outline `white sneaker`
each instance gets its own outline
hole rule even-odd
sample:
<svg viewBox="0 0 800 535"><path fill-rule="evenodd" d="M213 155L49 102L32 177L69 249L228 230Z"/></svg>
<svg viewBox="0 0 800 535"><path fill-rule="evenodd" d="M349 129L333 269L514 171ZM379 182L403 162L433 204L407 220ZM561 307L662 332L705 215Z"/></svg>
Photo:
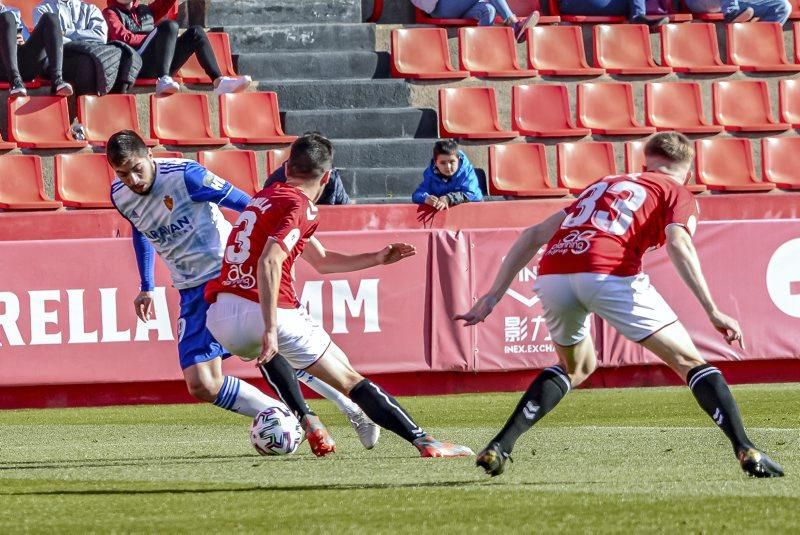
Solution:
<svg viewBox="0 0 800 535"><path fill-rule="evenodd" d="M346 415L357 434L363 446L367 449L372 449L378 442L380 435L380 427L371 420L362 410L357 411Z"/></svg>
<svg viewBox="0 0 800 535"><path fill-rule="evenodd" d="M244 75L246 76L234 76L236 77L224 76L218 78L215 84L214 94L217 96L228 93L236 93L244 91L252 84L252 77Z"/></svg>
<svg viewBox="0 0 800 535"><path fill-rule="evenodd" d="M180 86L174 79L169 76L163 76L158 78L155 92L157 96L174 94L180 91Z"/></svg>

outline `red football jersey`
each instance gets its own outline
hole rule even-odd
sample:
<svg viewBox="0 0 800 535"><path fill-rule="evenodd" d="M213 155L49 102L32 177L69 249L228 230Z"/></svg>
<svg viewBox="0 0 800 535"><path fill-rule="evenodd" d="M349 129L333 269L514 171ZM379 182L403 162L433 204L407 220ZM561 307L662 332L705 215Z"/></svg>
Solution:
<svg viewBox="0 0 800 535"><path fill-rule="evenodd" d="M296 258L302 253L306 243L318 226L318 209L299 188L280 182L276 182L255 195L239 217L228 239L220 276L207 284L205 295L209 303L215 302L217 294L223 292L235 294L255 302L259 301L257 282L257 264L269 239L274 239L289 256L283 263L278 299L278 308L298 308L299 302L293 284L293 268Z"/></svg>
<svg viewBox="0 0 800 535"><path fill-rule="evenodd" d="M538 274L599 273L621 276L633 276L641 271L642 257L646 251L662 246L666 241L665 227L674 224L681 225L693 234L697 225L698 209L696 201L688 190L667 176L659 173L648 172L606 177L587 188L573 204L566 209L567 217L551 239L539 264Z"/></svg>

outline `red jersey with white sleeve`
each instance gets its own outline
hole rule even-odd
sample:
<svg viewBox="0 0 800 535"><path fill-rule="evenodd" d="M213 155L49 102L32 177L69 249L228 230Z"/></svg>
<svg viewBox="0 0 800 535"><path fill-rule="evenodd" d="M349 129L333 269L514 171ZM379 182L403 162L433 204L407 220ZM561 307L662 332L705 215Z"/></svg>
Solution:
<svg viewBox="0 0 800 535"><path fill-rule="evenodd" d="M294 263L297 257L302 254L305 245L318 226L318 209L300 189L285 183L276 182L255 195L237 220L228 239L220 276L208 282L205 292L206 301L214 303L218 293L231 293L255 302L259 302L257 282L257 265L265 247L271 238L289 255L283 264L278 297L278 308L296 308L300 306L293 284Z"/></svg>
<svg viewBox="0 0 800 535"><path fill-rule="evenodd" d="M641 270L642 258L645 252L662 246L666 240L666 228L671 225L680 225L693 235L697 225L698 207L692 193L665 174L650 172L611 176L602 179L587 188L573 204L566 209L567 217L551 239L539 264L538 274L599 273L625 277L638 274Z"/></svg>

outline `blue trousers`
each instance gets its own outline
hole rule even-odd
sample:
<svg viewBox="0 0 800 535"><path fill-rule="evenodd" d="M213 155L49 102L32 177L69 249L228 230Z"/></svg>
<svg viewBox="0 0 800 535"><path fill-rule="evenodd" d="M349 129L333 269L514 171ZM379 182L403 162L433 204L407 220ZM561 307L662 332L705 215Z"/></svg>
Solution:
<svg viewBox="0 0 800 535"><path fill-rule="evenodd" d="M634 17L646 14L646 4L645 0L559 0L559 9L561 13L572 15L601 16L625 16L630 19Z"/></svg>
<svg viewBox="0 0 800 535"><path fill-rule="evenodd" d="M787 21L791 11L791 7L788 1L784 0L686 0L687 7L693 12L702 13L706 13L721 12L725 14L733 13L737 13L749 7L754 10L754 16L765 22L776 22L783 24Z"/></svg>
<svg viewBox="0 0 800 535"><path fill-rule="evenodd" d="M479 25L484 26L492 25L497 15L504 21L513 16L513 13L505 0L439 0L434 10L430 15L433 18L455 18L474 19L478 21Z"/></svg>

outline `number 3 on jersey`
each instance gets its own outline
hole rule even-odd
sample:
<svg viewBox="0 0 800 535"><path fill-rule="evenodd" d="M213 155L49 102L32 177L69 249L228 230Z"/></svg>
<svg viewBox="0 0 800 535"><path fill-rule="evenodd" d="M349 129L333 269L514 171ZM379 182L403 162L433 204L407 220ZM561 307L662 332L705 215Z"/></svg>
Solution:
<svg viewBox="0 0 800 535"><path fill-rule="evenodd" d="M642 206L648 194L645 188L631 181L614 182L609 188L608 182L599 182L586 189L581 195L576 206L576 210L566 218L562 225L564 229L585 225L590 219L592 226L606 233L621 236L627 232L633 221L633 214ZM608 210L600 210L595 206L605 196L613 197Z"/></svg>
<svg viewBox="0 0 800 535"><path fill-rule="evenodd" d="M225 260L232 264L242 264L247 260L250 254L250 236L253 231L257 216L255 212L248 210L242 212L237 222L234 239L235 243L227 247L225 253Z"/></svg>

